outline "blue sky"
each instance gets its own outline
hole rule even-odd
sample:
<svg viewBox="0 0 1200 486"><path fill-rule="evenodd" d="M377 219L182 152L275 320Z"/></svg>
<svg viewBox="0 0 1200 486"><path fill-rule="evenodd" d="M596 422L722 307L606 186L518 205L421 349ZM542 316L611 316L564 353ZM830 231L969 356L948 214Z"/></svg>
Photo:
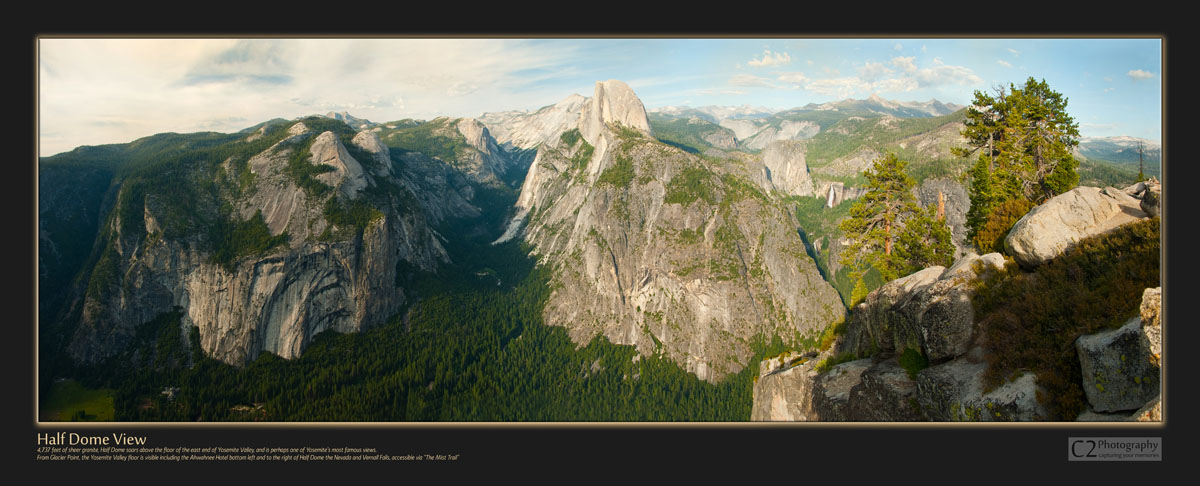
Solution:
<svg viewBox="0 0 1200 486"><path fill-rule="evenodd" d="M85 145L125 142L159 132L235 131L272 118L341 111L374 121L474 116L490 111L531 110L556 102L575 92L590 97L596 80L619 79L629 83L648 108L675 105L747 105L782 109L874 94L898 101L941 101L967 105L975 91L1038 77L1069 98L1068 112L1076 119L1084 136L1130 135L1161 142L1162 88L1162 42L1158 39L925 39L919 38L815 39L65 39L42 38L39 42L39 137L43 156Z"/></svg>

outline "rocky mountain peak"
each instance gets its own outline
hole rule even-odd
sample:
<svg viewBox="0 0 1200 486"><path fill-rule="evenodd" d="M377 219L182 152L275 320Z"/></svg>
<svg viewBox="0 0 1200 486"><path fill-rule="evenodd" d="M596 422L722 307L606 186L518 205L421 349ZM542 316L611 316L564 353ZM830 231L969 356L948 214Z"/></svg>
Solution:
<svg viewBox="0 0 1200 486"><path fill-rule="evenodd" d="M468 170L468 172L477 174L480 180L502 176L507 172L510 162L500 148L497 142L489 132L488 128L478 120L473 118L461 118L453 125L468 145L477 151L469 156L471 168L478 166L478 170Z"/></svg>
<svg viewBox="0 0 1200 486"><path fill-rule="evenodd" d="M889 107L893 106L892 102L881 97L876 93L872 93L866 100L872 102Z"/></svg>
<svg viewBox="0 0 1200 486"><path fill-rule="evenodd" d="M476 119L472 118L462 118L457 122L456 127L466 140L467 144L477 149L486 153L493 153L491 149L495 144L486 127Z"/></svg>
<svg viewBox="0 0 1200 486"><path fill-rule="evenodd" d="M388 147L384 144L377 133L373 131L359 131L352 140L353 144L371 154L376 159L378 167L375 172L379 176L392 176L390 151Z"/></svg>
<svg viewBox="0 0 1200 486"><path fill-rule="evenodd" d="M557 110L573 111L577 111L581 110L584 104L588 102L588 98L585 97L576 93L575 92L554 105L553 108Z"/></svg>
<svg viewBox="0 0 1200 486"><path fill-rule="evenodd" d="M293 136L303 134L308 132L309 128L302 122L297 122L288 129L287 133Z"/></svg>
<svg viewBox="0 0 1200 486"><path fill-rule="evenodd" d="M584 105L580 117L579 126L584 139L594 145L602 129L609 123L616 123L651 135L651 129L644 105L631 88L624 82L617 80L596 82L594 93L589 104Z"/></svg>
<svg viewBox="0 0 1200 486"><path fill-rule="evenodd" d="M312 156L312 163L332 166L335 170L317 175L316 178L322 182L338 188L347 196L354 197L360 191L368 186L361 164L350 155L333 132L327 131L317 136L314 140L310 149Z"/></svg>

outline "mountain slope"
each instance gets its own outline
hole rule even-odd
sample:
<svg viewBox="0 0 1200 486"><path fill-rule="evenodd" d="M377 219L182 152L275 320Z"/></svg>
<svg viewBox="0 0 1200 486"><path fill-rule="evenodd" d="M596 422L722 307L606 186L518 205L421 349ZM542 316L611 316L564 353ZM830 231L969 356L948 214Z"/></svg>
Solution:
<svg viewBox="0 0 1200 486"><path fill-rule="evenodd" d="M102 158L79 156L46 158L40 163L44 174L104 163L113 168L113 187L102 202L92 252L83 265L58 324L47 329L60 336L74 359L88 364L116 354L130 344L142 323L179 308L184 327L196 327L203 352L227 363L242 364L265 351L285 357L295 357L315 335L327 329L351 333L380 323L410 300L410 291L394 286L398 266L433 270L448 257L432 227L442 218L477 213L454 184L417 168L396 172L394 155L371 132L356 132L340 121L311 117L292 124L267 124L250 134L163 134L107 148ZM67 200L59 189L39 193L41 206L53 209ZM60 246L74 235L50 233L42 247ZM44 212L40 225L55 228L54 214ZM94 197L79 206L94 205Z"/></svg>
<svg viewBox="0 0 1200 486"><path fill-rule="evenodd" d="M527 176L518 205L519 215L507 237L513 237L527 218L522 236L544 264L556 269L552 293L543 315L547 324L565 326L574 341L584 343L601 334L614 343L634 345L644 354L663 354L703 379L715 381L743 369L757 341L779 336L792 343L814 334L843 316L844 310L834 290L820 276L795 229L797 225L785 204L760 190L750 178L761 172L761 162L732 159L718 160L698 157L652 139L641 103L623 82L598 82L596 92L581 112L580 130L564 132L556 146L542 146Z"/></svg>

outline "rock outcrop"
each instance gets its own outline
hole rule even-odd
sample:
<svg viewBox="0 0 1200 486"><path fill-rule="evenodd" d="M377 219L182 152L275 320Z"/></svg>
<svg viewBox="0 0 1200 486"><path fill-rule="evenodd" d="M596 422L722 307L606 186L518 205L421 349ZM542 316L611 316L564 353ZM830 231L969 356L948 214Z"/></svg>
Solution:
<svg viewBox="0 0 1200 486"><path fill-rule="evenodd" d="M1104 233L1125 224L1149 217L1141 208L1141 202L1123 191L1113 188L1078 187L1055 197L1036 207L1015 223L1005 240L1006 249L1022 266L1029 267L1037 266L1061 254L1083 238Z"/></svg>
<svg viewBox="0 0 1200 486"><path fill-rule="evenodd" d="M871 359L861 359L832 366L825 374L814 374L813 379L815 385L812 399L813 415L813 420L826 421L841 421L852 420L851 398L855 387L860 384L862 374L871 368L872 363Z"/></svg>
<svg viewBox="0 0 1200 486"><path fill-rule="evenodd" d="M762 129L764 122L747 119L724 119L719 122L719 126L732 130L738 140L746 140L751 138ZM764 147L770 141L766 141L761 143Z"/></svg>
<svg viewBox="0 0 1200 486"><path fill-rule="evenodd" d="M916 381L908 375L907 371L893 358L870 367L861 373L859 382L851 389L849 403L849 419L857 421L884 421L889 422L906 421L920 421L925 420L918 405Z"/></svg>
<svg viewBox="0 0 1200 486"><path fill-rule="evenodd" d="M589 99L577 94L572 94L556 104L544 107L534 112L505 112L484 114L479 119L488 129L502 147L521 149L534 149L542 145L552 146L558 144L561 133L578 127L579 119L584 106L589 103Z"/></svg>
<svg viewBox="0 0 1200 486"><path fill-rule="evenodd" d="M805 162L805 150L802 143L783 141L776 141L768 145L761 154L762 162L767 171L768 190L772 188L788 195L806 196L814 194L813 182Z"/></svg>
<svg viewBox="0 0 1200 486"><path fill-rule="evenodd" d="M1145 213L1152 217L1159 217L1161 213L1162 202L1161 185L1155 178L1150 178L1145 184L1142 193L1140 207Z"/></svg>
<svg viewBox="0 0 1200 486"><path fill-rule="evenodd" d="M1141 331L1141 318L1133 318L1120 328L1078 338L1075 344L1081 365L1084 391L1092 410L1098 412L1133 411L1143 406L1157 395L1160 389L1159 368L1152 363L1149 343Z"/></svg>
<svg viewBox="0 0 1200 486"><path fill-rule="evenodd" d="M510 169L510 160L500 148L485 126L477 120L472 118L462 118L454 125L460 135L465 139L465 143L474 150L459 156L459 164L469 167L469 173L478 174L481 181L487 177L503 178Z"/></svg>
<svg viewBox="0 0 1200 486"><path fill-rule="evenodd" d="M376 132L368 131L359 131L352 140L352 143L372 155L375 160L374 168L374 175L381 177L389 177L393 175L391 155L390 150L380 139Z"/></svg>
<svg viewBox="0 0 1200 486"><path fill-rule="evenodd" d="M1161 287L1146 289L1143 293L1143 299L1139 311L1142 326L1141 330L1147 339L1152 364L1161 366L1162 356L1162 339L1161 306L1162 296Z"/></svg>
<svg viewBox="0 0 1200 486"><path fill-rule="evenodd" d="M997 253L979 256L972 253L960 259L949 268L934 266L890 282L869 294L864 301L855 307L848 322L845 338L839 342L839 351L868 356L877 352L898 354L909 348L919 351L932 361L948 359L965 353L973 341L976 333L973 308L970 300L972 293L972 281L979 277L976 273L1003 269L1005 259Z"/></svg>
<svg viewBox="0 0 1200 486"><path fill-rule="evenodd" d="M850 390L848 397L831 400L825 414L815 411L823 396L819 386L830 377L821 373L796 373L793 379L809 395L798 397L775 391L777 409L792 406L783 399L795 399L798 408L809 407L812 411L792 414L810 420L891 421L1037 421L1053 417L1047 391L1062 387L1043 376L1020 370L997 385L989 374L988 338L976 324L972 299L981 278L1016 278L1003 274L1022 271L997 252L980 257L970 252L948 268L931 267L884 284L853 308L845 327L824 357L870 363L863 370L837 378L838 390ZM1117 329L1080 337L1075 342L1087 407L1077 421L1149 421L1162 420L1160 288L1145 289L1139 315ZM1123 190L1079 188L1050 201L1023 218L1008 239L1026 252L1019 254L1045 262L1083 238L1148 217L1138 206L1152 194L1153 183L1139 183ZM1068 228L1058 234L1021 234L1058 222Z"/></svg>
<svg viewBox="0 0 1200 486"><path fill-rule="evenodd" d="M1050 414L1037 400L1038 390L1036 375L1021 376L992 390L985 390L983 376L987 366L975 342L977 333L971 301L972 283L990 272L1005 271L1005 259L995 253L982 256L968 254L948 268L932 267L888 283L871 293L854 309L844 331L832 348L817 359L848 355L863 358L833 366L825 374L800 368L788 374L787 385L767 380L766 375L779 370L767 365L755 387L755 406L758 411L760 393L766 393L765 385L780 388L770 390L775 410L789 410L795 420L840 421L1012 421L1042 420ZM925 357L930 366L916 371L915 380L898 358L907 351ZM781 414L762 413L755 420L788 420ZM785 385L805 392L786 390Z"/></svg>
<svg viewBox="0 0 1200 486"><path fill-rule="evenodd" d="M780 120L778 128L749 120L722 120L721 125L740 134L738 138L742 147L752 150L760 150L769 147L772 143L782 141L797 141L811 138L820 132L820 125L810 121L785 120Z"/></svg>
<svg viewBox="0 0 1200 486"><path fill-rule="evenodd" d="M601 132L607 130L607 125L611 123L639 131L647 135L652 135L645 108L641 101L626 83L616 80L609 80L596 83L593 96L582 108L578 125L583 138L594 146L599 146L598 140Z"/></svg>
<svg viewBox="0 0 1200 486"><path fill-rule="evenodd" d="M827 181L822 183L815 193L825 199L827 208L835 207L845 201L862 197L867 192L866 188L858 187L854 187L846 188L843 182L831 181Z"/></svg>
<svg viewBox="0 0 1200 486"><path fill-rule="evenodd" d="M813 386L817 375L813 368L814 362L810 360L795 366L787 366L787 362L800 357L788 356L781 358L760 362L760 375L755 383L756 398L751 413L751 421L817 421L812 404L814 393Z"/></svg>
<svg viewBox="0 0 1200 486"><path fill-rule="evenodd" d="M1090 408L1078 420L1085 421L1129 420L1161 420L1161 319L1161 288L1151 288L1144 291L1139 314L1120 328L1079 337L1075 343L1081 366L1082 384Z"/></svg>
<svg viewBox="0 0 1200 486"><path fill-rule="evenodd" d="M817 174L839 177L850 177L855 176L872 167L875 161L883 157L882 153L874 149L864 148L852 153L838 158L826 165L814 170Z"/></svg>
<svg viewBox="0 0 1200 486"><path fill-rule="evenodd" d="M1038 389L1035 376L1028 373L985 393L983 385L983 375L987 364L966 359L959 359L922 370L917 377L917 402L925 417L932 421L1030 421L1043 420L1050 415L1037 399Z"/></svg>
<svg viewBox="0 0 1200 486"><path fill-rule="evenodd" d="M316 179L332 187L337 187L346 197L353 198L363 189L367 187L367 183L362 166L349 154L333 132L326 131L317 136L313 141L309 149L312 154L312 163L330 166L335 170L318 174Z"/></svg>

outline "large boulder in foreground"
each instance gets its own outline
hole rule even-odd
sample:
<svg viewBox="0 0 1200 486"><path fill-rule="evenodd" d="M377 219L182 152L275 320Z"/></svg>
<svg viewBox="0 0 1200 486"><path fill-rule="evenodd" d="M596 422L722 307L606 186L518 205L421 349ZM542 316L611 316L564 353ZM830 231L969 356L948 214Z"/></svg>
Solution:
<svg viewBox="0 0 1200 486"><path fill-rule="evenodd" d="M1141 201L1140 206L1142 210L1152 217L1160 217L1162 205L1161 185L1156 179L1152 178L1144 183L1144 189L1141 195Z"/></svg>
<svg viewBox="0 0 1200 486"><path fill-rule="evenodd" d="M852 312L845 334L837 347L837 353L852 353L859 356L872 355L876 353L898 354L910 348L920 351L931 361L940 362L962 355L967 351L975 336L974 312L971 301L973 282L980 277L980 273L1004 270L1005 258L996 252L980 256L970 252L947 268L935 266L889 282L869 294Z"/></svg>
<svg viewBox="0 0 1200 486"><path fill-rule="evenodd" d="M1160 367L1151 361L1150 344L1141 331L1142 323L1140 317L1135 317L1117 329L1079 337L1075 343L1081 365L1082 385L1092 410L1096 412L1130 411L1140 409L1160 393Z"/></svg>
<svg viewBox="0 0 1200 486"><path fill-rule="evenodd" d="M1141 207L1141 201L1123 191L1113 188L1078 187L1054 197L1034 209L1017 221L1005 239L1006 251L1021 265L1028 268L1040 265L1058 256L1082 239L1104 233L1125 224L1149 217Z"/></svg>
<svg viewBox="0 0 1200 486"><path fill-rule="evenodd" d="M845 421L850 420L850 404L852 390L861 383L861 378L864 372L872 366L872 360L868 358L839 364L831 368L823 374L818 375L813 392L812 406L815 413L815 420L826 421Z"/></svg>
<svg viewBox="0 0 1200 486"><path fill-rule="evenodd" d="M1140 311L1140 317L1142 325L1142 333L1147 337L1152 364L1161 366L1162 341L1161 310L1161 287L1148 288L1144 291Z"/></svg>
<svg viewBox="0 0 1200 486"><path fill-rule="evenodd" d="M930 421L1027 421L1044 420L1049 414L1043 405L1037 400L1038 388L1036 376L1030 372L985 393L983 379L987 364L960 358L943 364L927 368L919 372L916 381L918 406Z"/></svg>
<svg viewBox="0 0 1200 486"><path fill-rule="evenodd" d="M751 413L751 421L812 421L817 420L812 404L814 392L814 385L819 376L814 369L817 360L802 360L796 364L791 364L796 357L789 355L785 355L760 362L760 374L753 388L753 405Z"/></svg>
<svg viewBox="0 0 1200 486"><path fill-rule="evenodd" d="M873 421L900 422L923 421L924 417L917 404L915 380L909 376L907 371L894 358L876 364L861 374L861 382L850 390L849 419L856 421Z"/></svg>

